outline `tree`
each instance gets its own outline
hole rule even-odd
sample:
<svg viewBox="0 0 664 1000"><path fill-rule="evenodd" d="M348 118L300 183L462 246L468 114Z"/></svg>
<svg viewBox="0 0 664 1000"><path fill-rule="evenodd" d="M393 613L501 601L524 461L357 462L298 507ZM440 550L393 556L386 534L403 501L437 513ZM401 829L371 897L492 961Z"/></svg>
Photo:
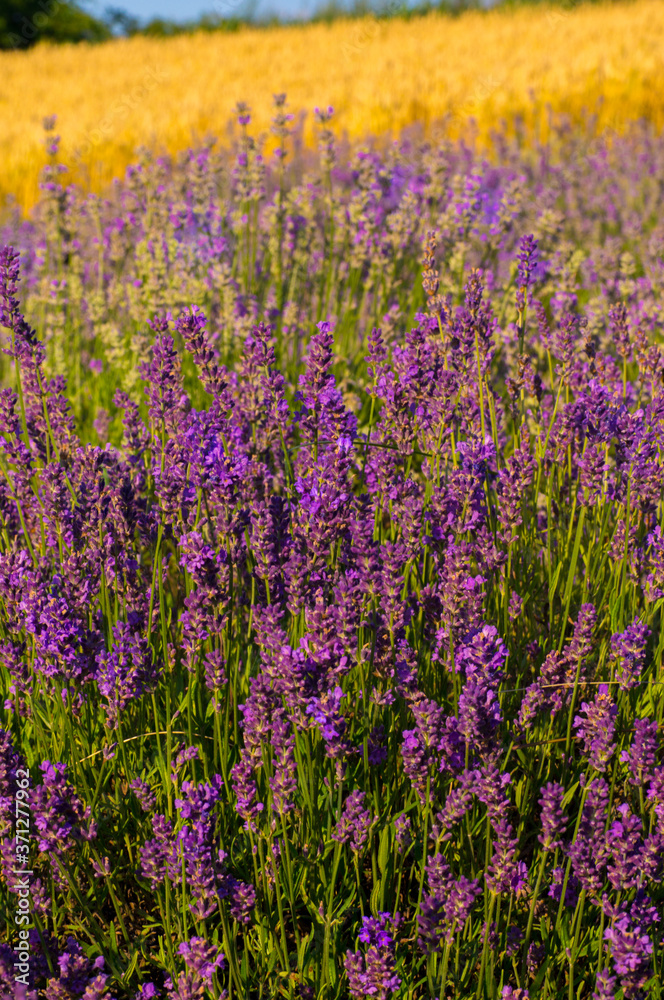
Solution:
<svg viewBox="0 0 664 1000"><path fill-rule="evenodd" d="M111 33L107 25L90 15L75 3L68 0L0 0L0 49L25 49L41 40L49 40L55 42L78 41L100 41L110 37Z"/></svg>

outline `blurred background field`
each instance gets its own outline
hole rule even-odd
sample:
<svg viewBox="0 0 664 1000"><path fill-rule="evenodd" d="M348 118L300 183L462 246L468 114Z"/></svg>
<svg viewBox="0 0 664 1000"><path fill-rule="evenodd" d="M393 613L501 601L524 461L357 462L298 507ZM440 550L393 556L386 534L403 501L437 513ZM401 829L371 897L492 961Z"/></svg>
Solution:
<svg viewBox="0 0 664 1000"><path fill-rule="evenodd" d="M268 133L273 92L287 91L291 108L310 110L302 125L304 142L314 142L313 106L333 105L336 134L358 139L368 135L394 135L416 122L430 133L456 136L471 123L480 142L502 123L545 139L551 112L568 114L572 121L596 113L598 127L621 132L628 121L645 117L659 127L664 119L660 83L664 76L664 5L657 0L640 0L631 3L587 4L571 8L540 5L465 12L456 17L436 12L412 18L375 16L272 27L241 26L237 31L185 33L172 38L128 37L97 44L53 45L42 43L27 51L0 52L0 114L4 126L0 135L0 196L28 211L38 198L40 173L45 163L42 122L45 115L57 112L62 160L69 168L68 179L100 192L135 159L138 146L173 154L213 133L224 141L236 103L245 100L252 108L252 129Z"/></svg>

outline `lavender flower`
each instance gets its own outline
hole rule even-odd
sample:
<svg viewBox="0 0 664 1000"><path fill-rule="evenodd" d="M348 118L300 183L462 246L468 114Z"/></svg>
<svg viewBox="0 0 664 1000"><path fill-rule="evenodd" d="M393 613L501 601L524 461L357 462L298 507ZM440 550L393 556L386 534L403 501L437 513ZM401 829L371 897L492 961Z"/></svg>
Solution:
<svg viewBox="0 0 664 1000"><path fill-rule="evenodd" d="M556 903L559 903L562 895L562 888L565 881L565 869L561 867L557 867L552 870L551 884L548 891L548 896L553 899ZM575 907L577 903L579 892L579 881L573 873L570 873L565 892L565 898L564 905L569 908Z"/></svg>
<svg viewBox="0 0 664 1000"><path fill-rule="evenodd" d="M617 988L617 978L611 975L610 970L605 968L597 975L595 990L593 994L592 1000L614 1000Z"/></svg>
<svg viewBox="0 0 664 1000"><path fill-rule="evenodd" d="M527 971L530 978L533 979L536 977L538 969L545 956L545 947L534 942L532 942L528 949L526 964Z"/></svg>
<svg viewBox="0 0 664 1000"><path fill-rule="evenodd" d="M650 629L635 618L632 624L627 627L624 632L613 634L611 641L612 652L619 662L617 674L621 690L625 691L633 688L638 685L645 662L647 640L650 634Z"/></svg>
<svg viewBox="0 0 664 1000"><path fill-rule="evenodd" d="M657 767L653 769L650 781L647 798L658 820L660 833L664 834L664 767Z"/></svg>
<svg viewBox="0 0 664 1000"><path fill-rule="evenodd" d="M177 881L178 877L177 864L177 850L173 840L173 823L160 813L151 817L151 822L155 838L146 841L139 850L141 862L139 868L140 875L148 880L153 888L162 883L166 875Z"/></svg>
<svg viewBox="0 0 664 1000"><path fill-rule="evenodd" d="M421 913L417 918L418 928L418 942L423 951L428 952L439 950L443 942L451 943L455 934L461 931L468 917L476 899L481 893L478 879L469 880L464 875L454 881L444 856L440 854L435 854L427 860L426 867L427 877L430 893L422 898Z"/></svg>
<svg viewBox="0 0 664 1000"><path fill-rule="evenodd" d="M450 790L445 801L443 810L437 813L431 828L431 836L437 840L448 841L452 838L452 828L465 817L472 801L474 793L473 785L477 778L477 772L464 770L459 776L459 787Z"/></svg>
<svg viewBox="0 0 664 1000"><path fill-rule="evenodd" d="M444 739L444 715L440 706L420 696L411 706L416 717L416 728L412 730L403 730L403 741L401 751L405 773L415 788L421 803L424 804L428 776L430 772L430 762L436 761L438 750Z"/></svg>
<svg viewBox="0 0 664 1000"><path fill-rule="evenodd" d="M655 763L657 747L658 724L656 720L636 719L634 723L634 736L629 750L622 751L620 756L621 762L628 764L630 785L641 787L645 781L649 778Z"/></svg>
<svg viewBox="0 0 664 1000"><path fill-rule="evenodd" d="M397 845L400 852L405 852L412 842L411 821L409 817L403 814L395 818L395 836Z"/></svg>
<svg viewBox="0 0 664 1000"><path fill-rule="evenodd" d="M141 365L140 372L146 383L146 394L148 398L150 415L157 425L163 423L170 430L176 429L183 401L183 394L181 385L179 360L174 348L173 338L166 333L171 316L156 317L150 324L156 335L152 360Z"/></svg>
<svg viewBox="0 0 664 1000"><path fill-rule="evenodd" d="M538 837L545 850L551 850L563 847L563 837L565 832L566 818L562 810L562 802L564 795L564 787L556 783L550 782L542 788L539 802L542 810L541 814L542 832Z"/></svg>
<svg viewBox="0 0 664 1000"><path fill-rule="evenodd" d="M628 317L626 305L622 302L610 307L608 315L609 323L609 328L613 336L616 348L619 354L628 359L631 353L631 348L628 327Z"/></svg>
<svg viewBox="0 0 664 1000"><path fill-rule="evenodd" d="M83 806L71 784L67 780L67 767L63 762L52 765L48 760L39 765L43 775L43 784L34 788L31 794L31 809L35 826L38 832L38 846L40 851L47 853L55 866L54 877L60 877L57 862L68 848L76 841L96 839L97 831L97 824L91 820L91 808Z"/></svg>
<svg viewBox="0 0 664 1000"><path fill-rule="evenodd" d="M344 694L341 688L337 686L332 691L324 692L320 695L312 698L306 708L306 712L318 726L330 756L336 756L339 751L343 752L346 745L342 738L347 726L340 709Z"/></svg>
<svg viewBox="0 0 664 1000"><path fill-rule="evenodd" d="M644 878L660 879L662 864L660 852L663 845L661 836L655 834L642 840L643 823L641 819L632 813L627 803L622 803L616 810L618 816L610 826L606 837L607 845L611 851L611 859L607 868L607 873L610 883L619 891L641 885Z"/></svg>
<svg viewBox="0 0 664 1000"><path fill-rule="evenodd" d="M573 872L591 899L596 899L603 885L609 851L604 834L606 824L609 790L604 778L595 778L589 785L576 838L568 850Z"/></svg>
<svg viewBox="0 0 664 1000"><path fill-rule="evenodd" d="M172 1000L202 1000L205 989L205 985L198 976L188 973L181 973L175 983L170 978L166 979L164 985L167 992Z"/></svg>
<svg viewBox="0 0 664 1000"><path fill-rule="evenodd" d="M373 822L370 811L364 808L365 793L359 790L350 793L346 798L341 817L335 829L332 833L332 838L340 843L349 843L352 851L359 854L366 843Z"/></svg>
<svg viewBox="0 0 664 1000"><path fill-rule="evenodd" d="M183 780L181 787L181 797L174 799L179 816L178 830L173 822L162 815L152 816L154 838L147 841L140 850L140 874L155 887L162 883L166 875L175 886L183 883L183 874L190 900L189 907L196 920L205 919L217 909L217 900L229 894L229 877L223 869L223 859L215 842L215 822L212 814L221 794L223 783L220 775L214 775L211 781L198 784Z"/></svg>
<svg viewBox="0 0 664 1000"><path fill-rule="evenodd" d="M118 621L113 628L113 646L110 652L102 652L97 657L96 681L100 692L107 700L106 723L111 728L117 728L121 715L128 704L135 699L154 690L160 675L160 665L155 662L153 651L146 638L135 631L126 623Z"/></svg>
<svg viewBox="0 0 664 1000"><path fill-rule="evenodd" d="M49 979L44 992L45 1000L59 1000L64 996L85 997L90 1000L113 1000L110 992L106 990L105 985L109 977L100 971L104 968L105 962L102 955L92 961L87 958L78 942L71 936L67 938L65 950L57 957L58 976Z"/></svg>
<svg viewBox="0 0 664 1000"><path fill-rule="evenodd" d="M517 536L517 530L523 522L522 512L523 502L534 479L536 464L531 454L527 435L522 433L521 442L508 461L505 468L500 471L498 477L498 492L500 499L497 514L503 539L506 545L513 544Z"/></svg>
<svg viewBox="0 0 664 1000"><path fill-rule="evenodd" d="M510 958L516 954L523 939L524 935L523 931L515 925L510 925L507 930L506 937L506 945L505 954Z"/></svg>
<svg viewBox="0 0 664 1000"><path fill-rule="evenodd" d="M615 922L613 926L606 929L604 933L605 940L611 945L613 969L617 975L626 1000L635 1000L641 993L652 973L652 962L653 946L649 935L642 933L639 927L631 927L626 916Z"/></svg>
<svg viewBox="0 0 664 1000"><path fill-rule="evenodd" d="M178 953L184 957L188 972L198 977L210 987L216 969L223 969L225 965L224 955L219 949L200 937L191 937L188 942L182 942L178 947Z"/></svg>
<svg viewBox="0 0 664 1000"><path fill-rule="evenodd" d="M178 783L180 773L184 768L187 762L197 759L200 753L199 748L194 746L188 747L184 744L180 744L172 749L172 769L171 778L174 784Z"/></svg>
<svg viewBox="0 0 664 1000"><path fill-rule="evenodd" d="M148 981L142 984L135 995L134 1000L154 1000L160 996L159 991L153 983Z"/></svg>
<svg viewBox="0 0 664 1000"><path fill-rule="evenodd" d="M359 936L359 941L368 946L365 951L347 951L344 960L344 967L348 976L350 992L354 1000L363 1000L368 997L377 997L384 1000L400 987L401 979L395 973L394 940L392 933L401 921L398 913L393 920L390 914L380 912L377 918L364 917Z"/></svg>
<svg viewBox="0 0 664 1000"><path fill-rule="evenodd" d="M531 233L523 237L519 243L517 283L518 293L522 298L517 300L517 309L523 309L523 298L532 284L532 276L538 264L537 256L538 246L538 242Z"/></svg>
<svg viewBox="0 0 664 1000"><path fill-rule="evenodd" d="M295 740L288 722L283 718L275 717L272 721L272 746L276 756L273 762L274 773L270 780L270 786L275 810L282 815L293 810L295 806L294 800L297 789L296 766L294 749L295 745Z"/></svg>
<svg viewBox="0 0 664 1000"><path fill-rule="evenodd" d="M189 310L184 312L175 322L175 328L182 337L187 349L192 355L195 362L201 372L201 382L206 390L228 407L229 401L224 395L227 383L225 370L216 363L214 350L211 345L205 316L197 306L192 306Z"/></svg>
<svg viewBox="0 0 664 1000"><path fill-rule="evenodd" d="M410 707L416 722L416 728L412 730L403 730L403 741L401 751L405 773L414 786L421 804L425 803L427 780L434 766L438 770L454 769L462 764L461 741L457 720L452 717L446 717L442 709L433 701L425 698L418 692L410 701Z"/></svg>
<svg viewBox="0 0 664 1000"><path fill-rule="evenodd" d="M574 725L580 738L584 740L584 752L588 755L591 766L602 773L606 769L607 765L616 748L616 744L611 742L613 738L615 729L615 722L618 712L617 706L613 703L607 684L601 684L593 703L582 702L581 711L585 717L579 715L574 718Z"/></svg>
<svg viewBox="0 0 664 1000"><path fill-rule="evenodd" d="M251 924L252 915L256 902L256 893L255 889L252 885L237 880L231 877L226 877L226 889L230 902L230 914L233 919L246 926Z"/></svg>
<svg viewBox="0 0 664 1000"><path fill-rule="evenodd" d="M118 906L131 939L141 912L168 911L183 933L168 949L170 978L144 962L141 1000L200 998L239 985L251 997L267 983L308 1000L327 985L354 997L393 996L443 973L438 951L451 952L460 997L477 991L476 941L495 951L493 989L516 998L541 974L540 913L574 909L589 968L585 992L642 998L658 957L664 849L664 785L656 683L645 691L664 587L662 282L659 177L664 141L645 125L556 163L524 157L498 134L491 165L471 147L444 140L423 149L410 139L337 157L329 110L317 112L322 154L313 170L296 128L291 151L284 95L276 95L273 124L280 155L265 160L247 105L239 105L235 163L209 144L171 159L145 155L103 199L58 184L59 164L49 163L40 204L27 225L10 212L2 223L16 245L0 251L0 321L6 358L0 401L0 679L8 721L0 736L0 873L5 891L17 895L17 863L34 868L28 903L41 928L29 933L32 981L18 1000L110 1000L112 985L89 943ZM402 955L395 924L375 907L382 886L409 904L411 955ZM138 967L130 973L131 943L106 944L128 998L137 992ZM37 839L31 847L19 838L14 806L26 794ZM320 962L297 964L310 920L319 921ZM0 997L16 993L12 950L0 945ZM37 764L64 745L71 769L45 762L22 779L21 752ZM116 834L137 852L134 881L108 840ZM331 836L338 865L334 888L322 876ZM519 950L525 967L521 989L504 984ZM48 934L66 926L80 929L81 945ZM586 933L600 913L608 936ZM481 895L504 897L488 916ZM532 297L546 271L545 306ZM335 900L354 880L360 897ZM220 955L221 930L236 954Z"/></svg>
<svg viewBox="0 0 664 1000"><path fill-rule="evenodd" d="M264 803L257 801L258 791L253 766L251 760L247 755L243 755L240 761L231 769L232 786L237 798L237 808L239 815L243 818L245 830L255 829L255 821L264 808Z"/></svg>

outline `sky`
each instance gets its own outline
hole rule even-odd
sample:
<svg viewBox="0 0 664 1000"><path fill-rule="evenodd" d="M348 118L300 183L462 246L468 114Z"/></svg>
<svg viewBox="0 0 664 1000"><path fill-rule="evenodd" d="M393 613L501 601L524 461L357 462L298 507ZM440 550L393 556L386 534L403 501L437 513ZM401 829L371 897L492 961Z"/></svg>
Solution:
<svg viewBox="0 0 664 1000"><path fill-rule="evenodd" d="M142 20L147 20L157 16L178 21L196 19L209 8L209 4L193 4L184 0L118 0L113 6L121 7L131 14Z"/></svg>
<svg viewBox="0 0 664 1000"><path fill-rule="evenodd" d="M203 13L212 13L224 17L230 17L247 9L247 0L207 0L203 2L188 0L96 0L96 2L86 4L87 10L100 16L107 6L123 9L140 20L145 21L158 17L176 21L190 21L198 19ZM274 12L283 17L306 16L311 15L319 4L316 0L252 0L256 13L262 14Z"/></svg>
<svg viewBox="0 0 664 1000"><path fill-rule="evenodd" d="M215 14L220 17L247 16L248 13L262 17L276 15L282 18L307 18L314 14L317 9L324 6L325 0L78 0L93 14L101 17L107 7L122 9L142 22L158 17L178 22L195 21L204 13ZM339 5L353 6L353 0L336 0ZM497 0L480 0L486 6L491 6ZM418 0L406 0L410 5Z"/></svg>

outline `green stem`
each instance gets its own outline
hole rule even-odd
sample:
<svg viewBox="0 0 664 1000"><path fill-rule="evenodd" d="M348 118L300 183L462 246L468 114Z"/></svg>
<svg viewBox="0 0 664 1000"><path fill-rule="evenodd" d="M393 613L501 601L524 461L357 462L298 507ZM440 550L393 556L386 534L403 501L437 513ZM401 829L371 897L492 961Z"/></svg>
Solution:
<svg viewBox="0 0 664 1000"><path fill-rule="evenodd" d="M569 961L569 971L568 1000L574 1000L574 968L576 956L578 949L585 898L585 889L582 889L579 899L576 917L576 922L574 940L572 951Z"/></svg>
<svg viewBox="0 0 664 1000"><path fill-rule="evenodd" d="M325 924L325 930L323 948L323 978L326 998L330 997L331 993L330 989L329 958L332 918L334 900L334 892L337 874L341 856L342 845L340 842L336 842L335 846L332 871Z"/></svg>
<svg viewBox="0 0 664 1000"><path fill-rule="evenodd" d="M485 925L483 945L478 978L478 984L476 994L476 1000L482 996L484 986L483 981L488 949L489 930L496 897L495 893L491 890L487 916Z"/></svg>
<svg viewBox="0 0 664 1000"><path fill-rule="evenodd" d="M538 898L547 856L547 852L543 851L540 864L535 888L531 900L527 925L523 946L522 973L522 981L525 981L525 969L527 958L528 947L530 943L535 914L536 905Z"/></svg>
<svg viewBox="0 0 664 1000"><path fill-rule="evenodd" d="M445 1000L446 994L445 990L447 979L447 972L449 959L449 955L451 944L451 940L447 940L445 946L443 958L441 975L440 980L440 1000Z"/></svg>
<svg viewBox="0 0 664 1000"><path fill-rule="evenodd" d="M417 909L421 913L421 907L428 849L428 829L430 806L430 789L431 779L429 774L427 777L426 800L424 812L423 840L421 869L420 874L418 894L418 902Z"/></svg>
<svg viewBox="0 0 664 1000"><path fill-rule="evenodd" d="M280 927L280 931L281 945L283 953L283 967L286 974L290 972L288 945L287 946L285 923L283 910L282 893L275 857L271 847L269 847L275 888Z"/></svg>
<svg viewBox="0 0 664 1000"><path fill-rule="evenodd" d="M300 935L296 915L295 896L294 889L292 865L290 853L290 848L286 830L285 818L283 812L280 813L285 862L288 886L289 897L289 901L298 955L300 950Z"/></svg>

